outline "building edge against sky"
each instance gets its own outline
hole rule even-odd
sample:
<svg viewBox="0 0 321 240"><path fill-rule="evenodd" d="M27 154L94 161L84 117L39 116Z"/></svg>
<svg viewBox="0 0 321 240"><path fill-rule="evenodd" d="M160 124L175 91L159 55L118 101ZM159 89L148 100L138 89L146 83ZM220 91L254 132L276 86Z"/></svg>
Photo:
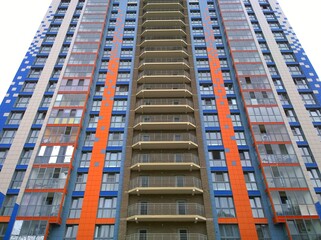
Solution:
<svg viewBox="0 0 321 240"><path fill-rule="evenodd" d="M215 1L179 0L53 0L43 21L5 97L0 110L0 238L7 239L125 239L231 239L317 239L321 238L320 173L320 140L321 130L320 81L276 0L219 0Z"/></svg>

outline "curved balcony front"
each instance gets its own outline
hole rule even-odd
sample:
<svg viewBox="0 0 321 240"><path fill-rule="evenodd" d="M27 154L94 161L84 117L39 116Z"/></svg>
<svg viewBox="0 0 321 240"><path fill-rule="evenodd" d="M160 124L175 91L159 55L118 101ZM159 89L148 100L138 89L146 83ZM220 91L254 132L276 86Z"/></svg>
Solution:
<svg viewBox="0 0 321 240"><path fill-rule="evenodd" d="M192 112L194 111L193 104L193 103L191 99L179 98L154 98L146 99L148 98L144 99L139 99L136 104L136 110L135 108L136 113L185 113Z"/></svg>
<svg viewBox="0 0 321 240"><path fill-rule="evenodd" d="M185 132L178 133L166 132L161 132L157 133L140 133L135 136L133 140L134 144L132 146L133 149L174 149L195 149L198 147L196 139L196 136L191 133Z"/></svg>
<svg viewBox="0 0 321 240"><path fill-rule="evenodd" d="M202 194L203 192L200 179L195 177L179 176L142 176L130 180L130 184L128 194L135 194L139 195L146 194L191 194L193 195L198 194Z"/></svg>
<svg viewBox="0 0 321 240"><path fill-rule="evenodd" d="M155 9L145 11L143 15L143 19L151 18L162 17L166 14L166 17L176 17L183 18L184 16L184 14L182 10L174 9L169 9L169 8L165 10L166 9L159 9L153 8Z"/></svg>
<svg viewBox="0 0 321 240"><path fill-rule="evenodd" d="M172 27L162 28L156 27L152 28L148 28L143 31L141 35L143 37L157 36L164 37L169 36L167 37L174 36L182 36L182 37L186 36L186 32L181 28L179 28L175 26L170 26Z"/></svg>
<svg viewBox="0 0 321 240"><path fill-rule="evenodd" d="M140 70L168 70L166 69L173 70L178 70L176 69L182 70L180 69L186 70L190 68L187 60L183 58L147 58L141 61L140 60L140 64L138 68Z"/></svg>
<svg viewBox="0 0 321 240"><path fill-rule="evenodd" d="M138 83L190 83L191 81L190 75L187 71L181 70L146 70L141 72L138 76Z"/></svg>
<svg viewBox="0 0 321 240"><path fill-rule="evenodd" d="M128 214L127 221L142 222L201 222L206 221L204 210L204 206L200 204L194 203L183 203L177 202L179 203L139 203L133 204L128 207Z"/></svg>
<svg viewBox="0 0 321 240"><path fill-rule="evenodd" d="M141 58L139 59L150 58L187 58L188 56L187 50L185 47L173 46L164 46L160 47L154 46L156 47L147 47L143 49L139 57Z"/></svg>
<svg viewBox="0 0 321 240"><path fill-rule="evenodd" d="M146 171L153 170L165 170L169 171L186 170L191 171L195 170L200 169L199 160L197 155L192 153L186 153L188 152L180 153L171 152L167 153L161 152L152 153L145 154L134 154L132 159L132 163L131 170L141 171L148 170Z"/></svg>

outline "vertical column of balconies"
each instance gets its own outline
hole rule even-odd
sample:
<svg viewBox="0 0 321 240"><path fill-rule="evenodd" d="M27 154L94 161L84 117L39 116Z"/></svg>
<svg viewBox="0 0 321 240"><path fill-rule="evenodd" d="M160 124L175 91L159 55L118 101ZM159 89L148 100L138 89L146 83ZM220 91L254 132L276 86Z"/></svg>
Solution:
<svg viewBox="0 0 321 240"><path fill-rule="evenodd" d="M58 90L55 95L55 100L49 115L48 121L31 172L21 203L15 227L19 228L24 220L32 220L41 222L46 221L50 224L60 224L62 219L63 205L67 192L68 183L73 163L74 152L78 145L78 141L89 95L91 91L91 87L99 51L108 8L108 3L104 3L96 0L88 0L84 9L84 13L81 21L70 52L68 61L64 69L64 73L60 82Z"/></svg>
<svg viewBox="0 0 321 240"><path fill-rule="evenodd" d="M133 112L132 125L132 140L128 141L131 149L131 156L127 165L129 175L128 194L126 220L127 220L126 239L130 240L141 239L207 239L206 219L203 196L204 192L201 178L195 115L195 104L193 100L193 88L188 51L188 39L187 25L185 19L185 2L178 0L141 0L140 18L141 16L140 40L137 50L136 64L137 68L136 88L133 89L133 100L132 107Z"/></svg>
<svg viewBox="0 0 321 240"><path fill-rule="evenodd" d="M320 224L307 183L305 179L299 162L296 155L281 113L271 86L271 82L262 62L259 52L240 0L231 0L227 1L221 0L218 3L226 32L234 66L245 108L250 125L250 129L254 140L259 162L264 180L271 203L275 223L284 223L290 239L297 239L298 234L293 231L298 223L298 221L303 225L309 224L312 228L303 235L308 239L317 237L315 229L319 229Z"/></svg>

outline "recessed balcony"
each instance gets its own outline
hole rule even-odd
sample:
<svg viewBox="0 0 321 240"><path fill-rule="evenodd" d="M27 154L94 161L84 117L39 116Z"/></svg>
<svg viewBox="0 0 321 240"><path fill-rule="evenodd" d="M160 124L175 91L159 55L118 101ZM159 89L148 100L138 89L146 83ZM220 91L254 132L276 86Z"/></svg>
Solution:
<svg viewBox="0 0 321 240"><path fill-rule="evenodd" d="M134 233L136 234L131 234L126 236L126 240L143 240L141 239L148 240L207 240L207 236L203 234L195 233Z"/></svg>
<svg viewBox="0 0 321 240"><path fill-rule="evenodd" d="M144 154L145 153L134 154L132 160L132 164L131 169L137 171L162 170L171 171L184 170L191 171L200 169L199 161L197 155L192 153L176 153L153 152Z"/></svg>
<svg viewBox="0 0 321 240"><path fill-rule="evenodd" d="M178 17L182 19L183 19L184 15L183 11L182 10L174 9L154 9L145 11L144 10L143 19L149 18L164 17L164 16L169 17Z"/></svg>
<svg viewBox="0 0 321 240"><path fill-rule="evenodd" d="M201 180L195 177L177 176L141 176L130 180L130 184L128 193L131 194L141 195L144 194L191 194L193 195L198 194L202 194L203 192L201 184Z"/></svg>
<svg viewBox="0 0 321 240"><path fill-rule="evenodd" d="M147 47L143 49L139 57L141 58L139 59L146 58L187 58L188 56L187 49L183 47L175 46L165 46L161 47Z"/></svg>
<svg viewBox="0 0 321 240"><path fill-rule="evenodd" d="M140 45L140 47L153 47L158 46L156 47L163 46L175 46L186 47L187 45L186 39L181 37L166 37L162 38L160 37L156 38L148 37L149 38L144 38L144 39Z"/></svg>
<svg viewBox="0 0 321 240"><path fill-rule="evenodd" d="M186 84L143 84L138 87L136 96L139 98L157 97L161 98L162 97L166 98L173 97L180 97L184 98L187 97L191 97L192 95L190 86Z"/></svg>
<svg viewBox="0 0 321 240"><path fill-rule="evenodd" d="M144 5L143 9L144 11L153 10L171 10L175 9L176 10L183 10L184 8L182 4L178 2L168 1L166 2L160 1L156 2L148 2Z"/></svg>
<svg viewBox="0 0 321 240"><path fill-rule="evenodd" d="M146 28L149 27L166 27L170 26L181 27L186 27L186 25L184 21L179 17L148 17L150 18L143 19L142 27Z"/></svg>
<svg viewBox="0 0 321 240"><path fill-rule="evenodd" d="M174 149L196 149L198 146L196 142L196 136L191 133L186 132L176 133L171 133L162 132L158 133L140 133L136 135L133 140L135 142L132 146L133 149Z"/></svg>
<svg viewBox="0 0 321 240"><path fill-rule="evenodd" d="M176 115L141 115L137 117L136 116L135 122L134 129L142 131L143 130L191 130L196 128L195 121L193 117L189 115L183 114L185 115L174 114Z"/></svg>
<svg viewBox="0 0 321 240"><path fill-rule="evenodd" d="M149 99L139 99L136 104L136 110L135 108L136 113L177 113L186 112L184 113L192 112L194 111L192 99L176 98L151 98Z"/></svg>
<svg viewBox="0 0 321 240"><path fill-rule="evenodd" d="M158 70L167 69L171 70L178 69L182 69L186 70L189 69L189 63L186 59L182 58L147 58L141 61L140 60L140 64L138 68L140 70Z"/></svg>
<svg viewBox="0 0 321 240"><path fill-rule="evenodd" d="M142 222L198 222L202 222L206 221L204 210L204 206L196 203L183 203L179 202L175 203L147 203L138 203L128 206L128 216L127 221Z"/></svg>
<svg viewBox="0 0 321 240"><path fill-rule="evenodd" d="M141 35L141 36L146 38L147 37L152 36L156 37L157 36L163 37L163 38L167 36L167 37L174 36L186 36L186 32L181 28L178 28L174 26L175 27L160 28L154 27L156 28L148 28L143 31Z"/></svg>
<svg viewBox="0 0 321 240"><path fill-rule="evenodd" d="M190 83L191 81L190 75L187 71L181 70L148 70L141 72L138 76L138 83Z"/></svg>

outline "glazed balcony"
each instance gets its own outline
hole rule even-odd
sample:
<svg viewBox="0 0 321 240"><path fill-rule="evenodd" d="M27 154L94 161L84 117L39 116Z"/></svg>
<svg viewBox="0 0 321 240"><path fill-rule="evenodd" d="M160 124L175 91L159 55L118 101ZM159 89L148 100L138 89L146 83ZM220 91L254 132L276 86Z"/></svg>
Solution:
<svg viewBox="0 0 321 240"><path fill-rule="evenodd" d="M141 61L140 60L140 64L138 68L140 70L165 70L170 69L168 70L182 69L186 70L190 68L189 66L189 62L186 59L182 58L147 58Z"/></svg>
<svg viewBox="0 0 321 240"><path fill-rule="evenodd" d="M195 222L205 221L206 220L204 212L204 206L200 204L194 203L136 203L128 207L128 216L127 221L144 222Z"/></svg>
<svg viewBox="0 0 321 240"><path fill-rule="evenodd" d="M141 72L138 76L138 83L190 83L191 81L190 75L187 71L181 70L148 70Z"/></svg>
<svg viewBox="0 0 321 240"><path fill-rule="evenodd" d="M184 170L188 170L190 171L200 169L198 155L191 153L165 153L161 152L159 153L137 154L133 154L131 169L139 171L144 170L166 170L171 171Z"/></svg>
<svg viewBox="0 0 321 240"><path fill-rule="evenodd" d="M146 58L158 58L162 57L179 58L187 58L188 56L187 50L185 47L173 46L163 46L161 47L147 47L143 49L139 57L141 58L139 59Z"/></svg>
<svg viewBox="0 0 321 240"><path fill-rule="evenodd" d="M130 184L128 194L135 194L139 195L146 194L191 194L193 195L198 194L202 194L203 192L200 179L195 177L177 176L141 176L130 180Z"/></svg>
<svg viewBox="0 0 321 240"><path fill-rule="evenodd" d="M136 113L180 113L184 112L185 113L192 112L194 111L192 99L178 98L152 98L150 99L139 99L136 104L136 110L135 108Z"/></svg>
<svg viewBox="0 0 321 240"><path fill-rule="evenodd" d="M310 216L317 215L315 208L316 207L312 204L290 205L292 204L274 204L275 211L278 217L279 216Z"/></svg>
<svg viewBox="0 0 321 240"><path fill-rule="evenodd" d="M141 115L137 117L136 116L135 122L134 129L142 131L143 130L191 130L196 128L195 121L195 119L190 115L180 115L174 114L176 115Z"/></svg>
<svg viewBox="0 0 321 240"><path fill-rule="evenodd" d="M196 136L192 134L187 132L177 133L165 133L162 132L158 133L140 133L135 136L134 136L133 140L134 144L132 145L133 149L141 149L139 150L146 149L194 149L198 147L197 143L196 142Z"/></svg>
<svg viewBox="0 0 321 240"><path fill-rule="evenodd" d="M126 240L143 240L141 239L148 240L178 240L182 239L189 240L207 240L207 236L203 234L195 233L148 233L144 234L140 233L136 233L136 234L127 235L126 238Z"/></svg>

